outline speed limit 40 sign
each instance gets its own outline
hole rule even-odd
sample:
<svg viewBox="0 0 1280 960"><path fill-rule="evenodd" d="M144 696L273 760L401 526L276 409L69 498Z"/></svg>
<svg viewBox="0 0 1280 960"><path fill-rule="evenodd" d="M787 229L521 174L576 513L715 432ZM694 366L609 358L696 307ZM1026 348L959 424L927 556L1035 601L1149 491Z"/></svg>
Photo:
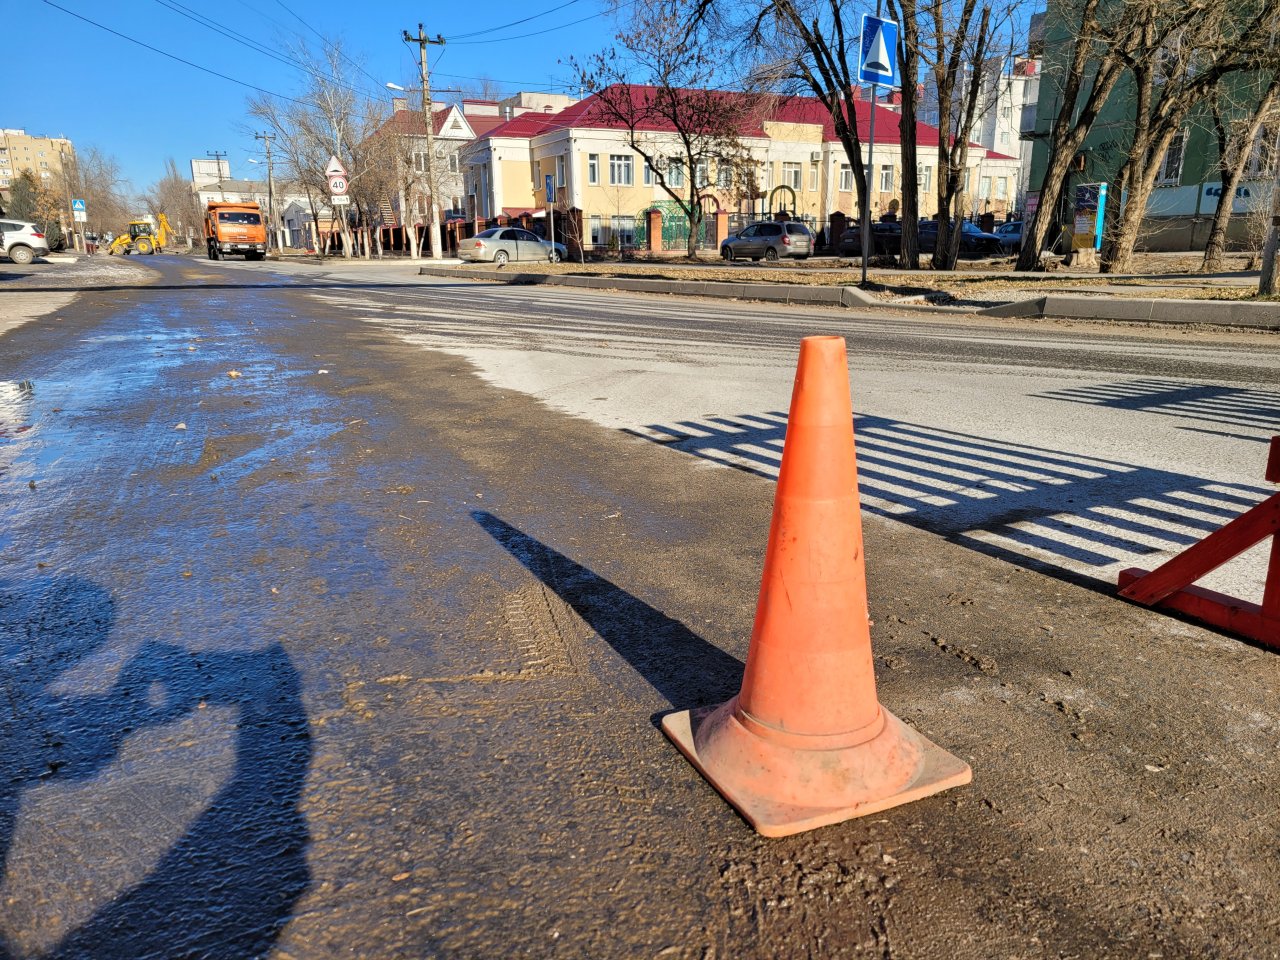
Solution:
<svg viewBox="0 0 1280 960"><path fill-rule="evenodd" d="M345 174L331 174L328 178L329 187L332 195L346 195L348 188L348 181Z"/></svg>

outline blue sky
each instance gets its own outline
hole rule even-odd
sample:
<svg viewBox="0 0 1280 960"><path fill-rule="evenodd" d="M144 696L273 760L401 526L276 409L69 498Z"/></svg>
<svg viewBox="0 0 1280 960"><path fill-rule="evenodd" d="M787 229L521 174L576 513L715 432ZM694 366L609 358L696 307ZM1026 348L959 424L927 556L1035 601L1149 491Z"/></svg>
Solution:
<svg viewBox="0 0 1280 960"><path fill-rule="evenodd" d="M185 175L191 158L205 158L208 151L226 151L235 177L254 177L258 170L247 158L262 156L243 108L253 90L178 62L107 31L104 27L179 58L280 95L296 95L304 89L307 76L297 68L257 52L182 14L190 14L283 53L300 38L319 48L322 38L342 40L343 51L363 69L349 63L351 83L370 96L389 99L388 81L407 86L417 84L417 46L402 43L402 30L416 34L420 19L428 36L444 35L446 46L429 48L433 89L471 85L481 76L500 82L505 92L536 88L568 92L573 74L563 62L571 55L581 59L608 46L617 29L604 0L539 0L442 4L391 2L338 3L333 0L230 0L215 4L181 0L120 0L110 3L69 0L24 0L4 5L5 49L27 52L17 60L44 82L13 85L0 100L0 127L25 129L29 134L70 137L79 150L92 145L115 157L135 189L142 190L162 176L165 158L173 157Z"/></svg>

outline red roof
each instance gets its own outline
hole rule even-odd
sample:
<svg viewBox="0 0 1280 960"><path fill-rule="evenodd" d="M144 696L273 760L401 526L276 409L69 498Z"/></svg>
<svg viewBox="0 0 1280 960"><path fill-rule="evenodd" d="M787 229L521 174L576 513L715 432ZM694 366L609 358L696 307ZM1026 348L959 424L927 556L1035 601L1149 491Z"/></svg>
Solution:
<svg viewBox="0 0 1280 960"><path fill-rule="evenodd" d="M504 123L503 118L496 116L486 116L466 115L466 119L474 132L477 139L486 136L494 129Z"/></svg>
<svg viewBox="0 0 1280 960"><path fill-rule="evenodd" d="M425 136L425 127L421 110L400 109L395 111L392 115L382 126L380 130L394 129L398 134L413 136ZM448 104L433 105L434 135L441 134L444 123L452 109ZM467 116L466 121L475 127L474 118Z"/></svg>
<svg viewBox="0 0 1280 960"><path fill-rule="evenodd" d="M593 95L555 114L531 112L517 116L478 136L517 138L532 138L551 131L568 128L621 129L625 126L605 113L599 102L599 95ZM758 109L749 111L749 117L740 132L741 136L766 137L764 121L822 126L822 139L829 143L839 143L834 123L827 108L817 98L795 96L762 101ZM900 113L860 98L860 91L856 91L853 103L859 140L864 143L870 139L871 109L876 111L876 144L900 145ZM923 147L937 147L939 140L938 128L921 122L916 122L916 144ZM640 107L656 87L633 85L629 88L633 103ZM647 132L675 132L675 126L668 121L659 119L639 127ZM747 95L726 91L711 91L725 97L743 97ZM992 159L1016 159L989 152Z"/></svg>

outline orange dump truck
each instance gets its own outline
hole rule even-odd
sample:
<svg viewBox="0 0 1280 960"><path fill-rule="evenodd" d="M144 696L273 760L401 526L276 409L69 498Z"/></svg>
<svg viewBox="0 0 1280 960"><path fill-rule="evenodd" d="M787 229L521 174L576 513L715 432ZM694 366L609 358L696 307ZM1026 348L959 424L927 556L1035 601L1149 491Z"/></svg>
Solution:
<svg viewBox="0 0 1280 960"><path fill-rule="evenodd" d="M243 254L246 260L263 260L266 254L266 233L260 206L256 203L235 203L214 201L208 203L204 226L209 260L217 260L232 254Z"/></svg>

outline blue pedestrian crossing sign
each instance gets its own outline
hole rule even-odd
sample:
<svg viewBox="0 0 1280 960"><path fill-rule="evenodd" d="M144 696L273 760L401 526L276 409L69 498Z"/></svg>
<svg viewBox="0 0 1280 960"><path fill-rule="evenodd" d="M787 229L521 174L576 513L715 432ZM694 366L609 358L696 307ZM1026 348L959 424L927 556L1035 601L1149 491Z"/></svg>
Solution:
<svg viewBox="0 0 1280 960"><path fill-rule="evenodd" d="M858 66L858 78L860 82L892 87L901 87L896 54L899 24L869 15L863 15Z"/></svg>
<svg viewBox="0 0 1280 960"><path fill-rule="evenodd" d="M72 208L73 212L86 212L86 205L84 199L72 199Z"/></svg>

